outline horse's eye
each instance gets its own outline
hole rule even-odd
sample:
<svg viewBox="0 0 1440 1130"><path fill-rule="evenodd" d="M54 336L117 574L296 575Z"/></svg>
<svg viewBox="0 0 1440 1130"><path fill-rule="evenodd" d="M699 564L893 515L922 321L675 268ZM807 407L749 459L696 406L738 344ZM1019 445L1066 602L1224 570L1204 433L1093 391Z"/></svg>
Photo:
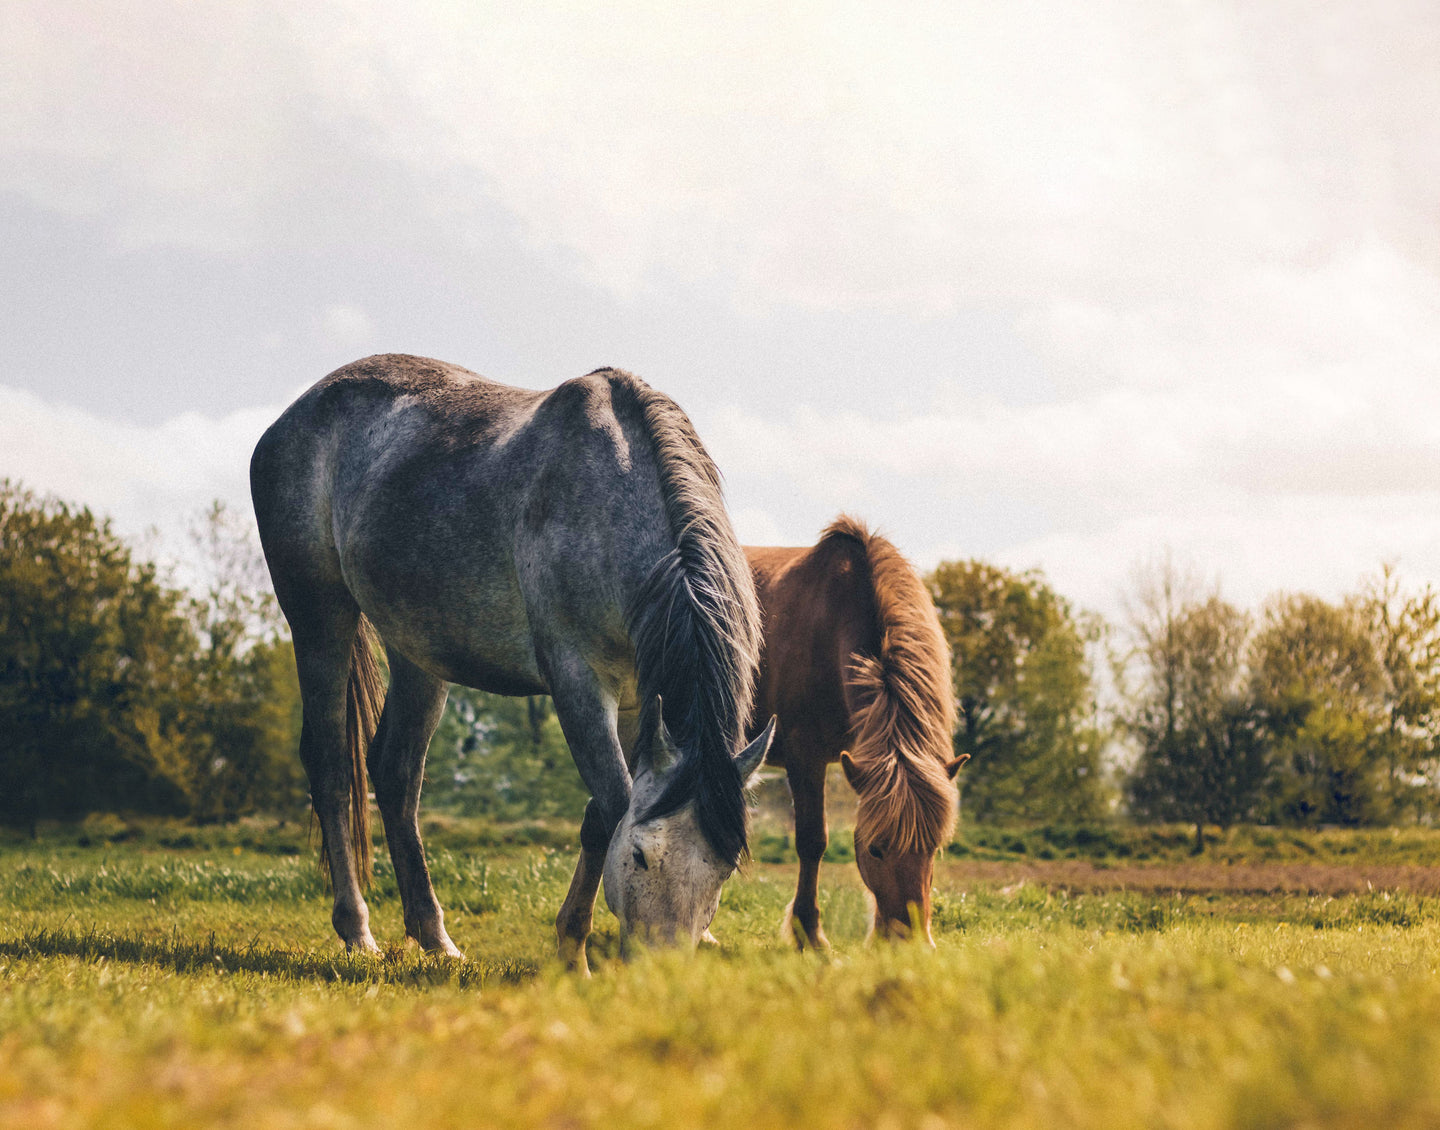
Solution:
<svg viewBox="0 0 1440 1130"><path fill-rule="evenodd" d="M642 850L637 846L632 849L632 858L636 866L642 870L648 870L648 863Z"/></svg>
<svg viewBox="0 0 1440 1130"><path fill-rule="evenodd" d="M883 859L884 853L880 847L876 845L871 845L868 849L870 855L877 860Z"/></svg>

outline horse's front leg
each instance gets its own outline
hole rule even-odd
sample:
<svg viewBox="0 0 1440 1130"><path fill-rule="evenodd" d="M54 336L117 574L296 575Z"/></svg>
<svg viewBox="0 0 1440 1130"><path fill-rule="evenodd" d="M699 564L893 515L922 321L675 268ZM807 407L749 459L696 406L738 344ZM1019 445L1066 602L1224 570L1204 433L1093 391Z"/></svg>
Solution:
<svg viewBox="0 0 1440 1130"><path fill-rule="evenodd" d="M392 650L388 654L391 679L381 720L367 760L402 901L406 935L416 940L426 951L457 958L464 957L445 930L443 914L430 878L419 827L419 802L427 747L444 711L448 686Z"/></svg>
<svg viewBox="0 0 1440 1130"><path fill-rule="evenodd" d="M824 808L825 763L817 758L809 764L794 752L787 752L787 774L794 807L796 848L800 863L795 897L786 909L781 929L789 933L798 949L802 950L808 945L817 950L826 951L831 947L821 926L818 902L818 877L821 860L828 844L828 832Z"/></svg>
<svg viewBox="0 0 1440 1130"><path fill-rule="evenodd" d="M619 735L620 720L614 699L602 689L591 671L576 659L552 658L548 666L554 706L577 767L592 796L585 809L580 835L581 849L573 879L556 919L558 955L567 968L589 977L586 943L593 925L593 913L611 838L629 803L630 779Z"/></svg>
<svg viewBox="0 0 1440 1130"><path fill-rule="evenodd" d="M580 832L581 851L568 892L556 919L559 957L567 968L589 977L586 943L592 928L594 907L614 824L606 818L593 799L587 804Z"/></svg>

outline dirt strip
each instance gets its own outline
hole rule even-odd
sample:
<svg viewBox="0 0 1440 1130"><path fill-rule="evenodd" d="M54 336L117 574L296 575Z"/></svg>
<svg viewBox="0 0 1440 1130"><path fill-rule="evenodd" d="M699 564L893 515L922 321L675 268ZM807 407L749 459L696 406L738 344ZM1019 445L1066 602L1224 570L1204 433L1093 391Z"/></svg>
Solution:
<svg viewBox="0 0 1440 1130"><path fill-rule="evenodd" d="M965 860L942 860L937 867L937 881L946 886L968 885L1005 886L1024 881L1053 888L1080 891L1128 890L1196 894L1209 892L1256 893L1286 892L1322 895L1335 895L1377 890L1403 891L1424 895L1440 895L1440 867L1409 865L1274 863L1231 864L1210 862L1142 864L1099 867L1087 861L1075 860L998 862Z"/></svg>

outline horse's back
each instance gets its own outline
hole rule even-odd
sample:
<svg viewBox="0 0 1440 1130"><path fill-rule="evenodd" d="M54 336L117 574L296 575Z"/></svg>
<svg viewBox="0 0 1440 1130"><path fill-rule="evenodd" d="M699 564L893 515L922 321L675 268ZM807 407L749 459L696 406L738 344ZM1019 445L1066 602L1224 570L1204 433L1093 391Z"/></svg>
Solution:
<svg viewBox="0 0 1440 1130"><path fill-rule="evenodd" d="M615 471L631 469L626 432L608 406L607 383L600 375L578 378L547 392L509 387L448 363L404 355L379 355L351 363L326 376L294 402L259 441L251 463L252 488L261 525L310 525L318 540L343 544L354 538L402 538L410 545L429 543L438 524L490 528L497 520L519 521L537 483L558 478L573 480L575 489L587 494L614 489Z"/></svg>
<svg viewBox="0 0 1440 1130"><path fill-rule="evenodd" d="M796 737L803 733L823 746L826 760L837 758L848 720L843 676L854 652L873 652L878 646L874 597L869 584L864 545L847 538L829 538L811 547L744 547L755 581L764 623L764 650L760 666L754 720L778 715L781 726L770 761L781 765L787 751L796 749Z"/></svg>
<svg viewBox="0 0 1440 1130"><path fill-rule="evenodd" d="M262 438L252 461L252 488L267 557L273 565L346 590L379 628L387 643L444 679L515 693L542 689L532 614L550 624L560 608L613 663L625 661L623 591L634 588L668 544L669 534L649 443L611 393L623 375L601 370L544 393L505 386L444 362L402 355L384 355L357 361L328 375L300 397Z"/></svg>

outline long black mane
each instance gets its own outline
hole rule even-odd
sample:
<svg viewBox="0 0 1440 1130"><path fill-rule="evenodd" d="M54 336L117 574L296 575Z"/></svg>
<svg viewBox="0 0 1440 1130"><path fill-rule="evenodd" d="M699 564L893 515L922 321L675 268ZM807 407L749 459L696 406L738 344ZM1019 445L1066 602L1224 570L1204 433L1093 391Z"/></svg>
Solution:
<svg viewBox="0 0 1440 1130"><path fill-rule="evenodd" d="M755 676L761 644L760 615L751 572L723 505L720 475L686 415L675 403L628 373L610 372L617 410L628 402L653 444L675 548L656 563L628 612L641 702L639 749L652 750L657 731L656 696L663 697L664 724L681 754L662 792L640 819L669 815L693 800L702 833L723 859L735 865L747 847L747 812L743 784L732 757L740 744L753 702Z"/></svg>

